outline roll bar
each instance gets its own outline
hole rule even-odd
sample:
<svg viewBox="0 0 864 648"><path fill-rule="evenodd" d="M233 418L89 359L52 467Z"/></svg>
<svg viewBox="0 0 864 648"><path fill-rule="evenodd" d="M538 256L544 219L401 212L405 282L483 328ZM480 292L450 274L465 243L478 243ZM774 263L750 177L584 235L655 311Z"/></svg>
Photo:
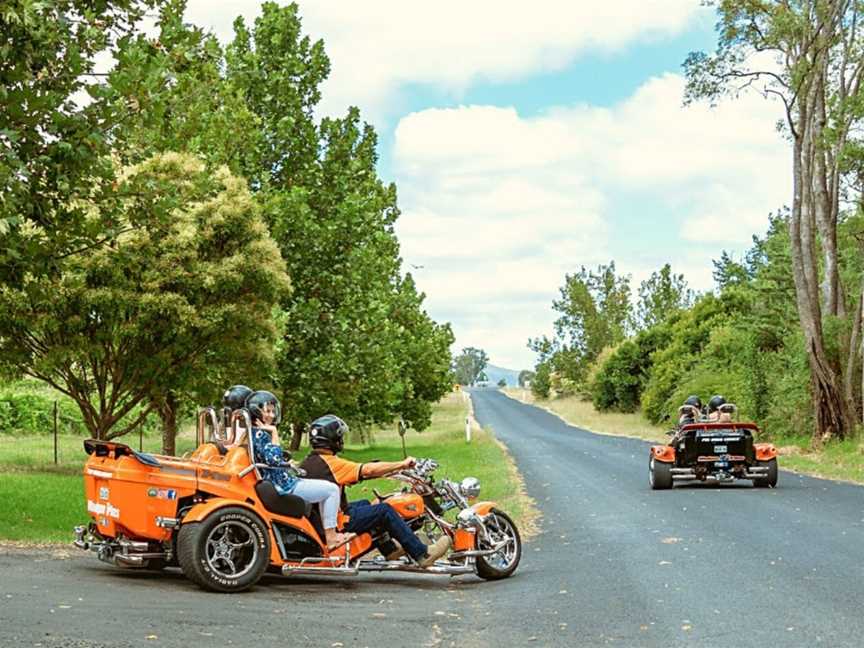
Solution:
<svg viewBox="0 0 864 648"><path fill-rule="evenodd" d="M213 407L199 408L197 420L196 437L198 447L209 440L205 433L205 429L208 423L210 424L210 438L215 439L219 439L222 431L219 422L217 414Z"/></svg>
<svg viewBox="0 0 864 648"><path fill-rule="evenodd" d="M229 419L229 424L226 430L226 443L237 444L237 422L242 421L245 430L247 434L247 444L251 442L251 418L247 409L241 408L232 412ZM252 452L252 447L250 444L248 450Z"/></svg>

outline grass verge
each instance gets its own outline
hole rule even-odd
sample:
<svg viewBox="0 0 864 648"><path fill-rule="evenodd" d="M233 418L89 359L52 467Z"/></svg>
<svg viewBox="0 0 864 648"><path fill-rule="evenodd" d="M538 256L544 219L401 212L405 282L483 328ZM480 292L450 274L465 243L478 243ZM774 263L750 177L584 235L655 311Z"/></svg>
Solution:
<svg viewBox="0 0 864 648"><path fill-rule="evenodd" d="M828 443L815 449L810 438L771 438L780 451L780 468L822 478L846 481L864 485L864 441L860 438ZM654 426L644 419L641 414L610 413L598 412L589 401L584 401L575 396L537 400L528 389L509 388L502 391L511 398L535 405L557 415L570 424L596 433L632 437L664 444L668 439L666 433L670 426Z"/></svg>
<svg viewBox="0 0 864 648"><path fill-rule="evenodd" d="M490 432L475 427L470 445L465 442L465 421L470 405L460 394L451 394L435 406L431 428L421 433L407 432L405 439L409 456L434 458L440 464L436 476L459 480L470 475L482 481L481 498L496 501L499 507L512 515L527 536L536 526L538 513L521 486L521 478L511 458ZM87 522L81 472L84 456L82 448L80 463L47 471L30 461L24 461L20 467L14 464L14 450L0 456L4 467L0 479L0 540L31 542L69 542L74 525ZM395 431L382 430L375 433L373 441L365 445L348 445L343 453L346 458L360 462L375 460L397 460L402 458L401 439ZM349 489L349 499L373 498L372 488L377 488L381 492L391 492L402 485L387 479L363 482ZM309 449L305 449L294 457L300 459ZM27 439L18 438L19 444L27 443Z"/></svg>

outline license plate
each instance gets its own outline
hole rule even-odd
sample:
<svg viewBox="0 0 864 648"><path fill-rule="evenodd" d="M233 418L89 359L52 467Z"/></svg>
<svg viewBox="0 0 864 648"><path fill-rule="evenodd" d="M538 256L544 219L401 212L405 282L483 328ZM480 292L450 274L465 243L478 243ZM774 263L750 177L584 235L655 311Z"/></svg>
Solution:
<svg viewBox="0 0 864 648"><path fill-rule="evenodd" d="M727 451L727 446L725 445L715 445L714 448L714 452L719 454L722 453L726 453Z"/></svg>
<svg viewBox="0 0 864 648"><path fill-rule="evenodd" d="M716 461L718 462L714 462L714 466L718 468L727 468L728 466L728 462L720 461Z"/></svg>

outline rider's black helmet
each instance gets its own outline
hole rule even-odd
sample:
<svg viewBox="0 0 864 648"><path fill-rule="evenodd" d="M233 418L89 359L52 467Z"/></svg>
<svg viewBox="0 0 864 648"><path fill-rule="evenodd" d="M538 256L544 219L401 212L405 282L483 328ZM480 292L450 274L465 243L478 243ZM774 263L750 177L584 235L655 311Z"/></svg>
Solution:
<svg viewBox="0 0 864 648"><path fill-rule="evenodd" d="M244 407L247 399L253 390L244 385L234 385L226 390L222 398L222 402L223 406L229 408L233 411Z"/></svg>
<svg viewBox="0 0 864 648"><path fill-rule="evenodd" d="M274 417L270 425L278 425L281 421L281 406L277 397L269 391L255 391L248 396L245 403L245 407L249 412L253 425L258 421L264 422L264 409L272 406Z"/></svg>
<svg viewBox="0 0 864 648"><path fill-rule="evenodd" d="M702 408L702 403L700 398L696 395L691 395L685 400L684 405L692 406L699 410L703 409Z"/></svg>
<svg viewBox="0 0 864 648"><path fill-rule="evenodd" d="M710 414L718 410L722 405L726 404L726 399L721 395L715 395L709 400L708 405L708 410Z"/></svg>
<svg viewBox="0 0 864 648"><path fill-rule="evenodd" d="M310 444L313 448L328 449L335 453L340 452L344 446L344 440L349 430L348 425L340 418L334 415L325 415L317 419L310 424L309 436Z"/></svg>

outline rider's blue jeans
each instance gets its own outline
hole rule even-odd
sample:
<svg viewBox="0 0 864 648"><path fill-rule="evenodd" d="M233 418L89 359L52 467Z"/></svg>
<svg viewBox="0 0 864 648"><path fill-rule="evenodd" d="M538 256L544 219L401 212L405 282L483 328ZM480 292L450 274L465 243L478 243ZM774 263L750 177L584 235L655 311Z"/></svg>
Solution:
<svg viewBox="0 0 864 648"><path fill-rule="evenodd" d="M409 555L416 560L423 558L427 553L427 547L413 532L392 507L384 503L371 504L366 500L360 500L349 504L347 513L350 517L348 524L344 528L345 532L360 533L372 531L377 527L387 531L391 537L397 540Z"/></svg>

